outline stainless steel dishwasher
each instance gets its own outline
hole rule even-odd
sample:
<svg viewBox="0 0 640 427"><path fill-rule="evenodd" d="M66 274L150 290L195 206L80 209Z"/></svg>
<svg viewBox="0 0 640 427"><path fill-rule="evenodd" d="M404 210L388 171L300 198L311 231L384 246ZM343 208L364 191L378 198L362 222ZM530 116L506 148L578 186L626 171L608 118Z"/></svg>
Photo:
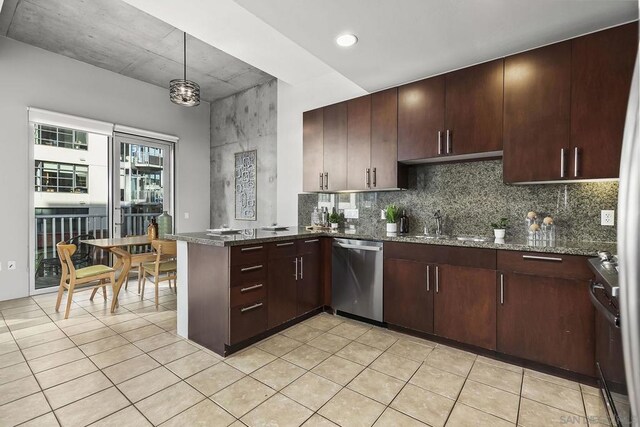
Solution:
<svg viewBox="0 0 640 427"><path fill-rule="evenodd" d="M345 239L336 238L333 242L332 257L332 305L336 311L361 317L383 323L383 242Z"/></svg>

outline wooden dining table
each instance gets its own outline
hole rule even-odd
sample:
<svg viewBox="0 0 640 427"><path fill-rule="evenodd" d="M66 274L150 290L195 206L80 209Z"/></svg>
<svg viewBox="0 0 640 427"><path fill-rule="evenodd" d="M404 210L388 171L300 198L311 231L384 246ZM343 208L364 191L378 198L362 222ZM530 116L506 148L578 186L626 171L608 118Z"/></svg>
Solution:
<svg viewBox="0 0 640 427"><path fill-rule="evenodd" d="M113 268L119 273L113 291L114 294L111 306L111 312L114 312L118 304L118 296L122 286L128 278L133 261L136 263L151 261L155 260L155 254L150 252L149 253L133 254L129 251L130 247L151 244L151 239L146 235L135 236L120 238L110 238L83 240L82 243L94 246L110 252L115 256L115 262Z"/></svg>

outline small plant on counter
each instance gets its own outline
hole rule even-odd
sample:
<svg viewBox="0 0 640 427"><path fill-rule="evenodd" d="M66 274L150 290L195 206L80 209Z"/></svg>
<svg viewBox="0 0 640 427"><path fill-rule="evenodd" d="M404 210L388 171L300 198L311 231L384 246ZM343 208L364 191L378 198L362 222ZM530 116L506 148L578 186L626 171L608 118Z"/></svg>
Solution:
<svg viewBox="0 0 640 427"><path fill-rule="evenodd" d="M343 215L333 212L335 213L331 213L328 217L328 220L330 224L332 229L336 229L338 228L340 223L343 219Z"/></svg>
<svg viewBox="0 0 640 427"><path fill-rule="evenodd" d="M386 220L388 224L396 223L397 221L400 210L399 207L394 204L390 204L386 206L385 211Z"/></svg>
<svg viewBox="0 0 640 427"><path fill-rule="evenodd" d="M505 231L508 226L508 218L504 217L502 217L499 221L491 223L491 227L492 226L494 230L494 234L495 238L500 239L504 239L505 235Z"/></svg>

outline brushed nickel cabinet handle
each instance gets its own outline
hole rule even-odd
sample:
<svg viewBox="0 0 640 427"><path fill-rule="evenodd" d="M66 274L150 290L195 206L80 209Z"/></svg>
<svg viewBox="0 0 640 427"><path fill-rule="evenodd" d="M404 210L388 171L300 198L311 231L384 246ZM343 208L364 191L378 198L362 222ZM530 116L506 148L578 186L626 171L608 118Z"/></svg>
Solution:
<svg viewBox="0 0 640 427"><path fill-rule="evenodd" d="M439 131L437 133L438 155L441 155L442 153L442 133L443 132Z"/></svg>
<svg viewBox="0 0 640 427"><path fill-rule="evenodd" d="M294 275L296 282L298 279L298 260L296 257L294 261L295 267L295 271Z"/></svg>
<svg viewBox="0 0 640 427"><path fill-rule="evenodd" d="M310 240L305 240L304 243L314 243L319 242L319 239L314 239Z"/></svg>
<svg viewBox="0 0 640 427"><path fill-rule="evenodd" d="M529 255L522 255L523 259L534 260L549 261L558 262L562 262L563 260L562 258L556 257L537 256Z"/></svg>
<svg viewBox="0 0 640 427"><path fill-rule="evenodd" d="M448 128L446 131L446 153L449 154L451 153L451 132Z"/></svg>
<svg viewBox="0 0 640 427"><path fill-rule="evenodd" d="M500 276L500 304L503 305L504 303L504 274L501 273Z"/></svg>
<svg viewBox="0 0 640 427"><path fill-rule="evenodd" d="M376 168L373 168L373 187L375 188L377 185L377 177Z"/></svg>
<svg viewBox="0 0 640 427"><path fill-rule="evenodd" d="M277 243L276 246L279 247L291 246L294 245L294 242L286 242L284 243Z"/></svg>
<svg viewBox="0 0 640 427"><path fill-rule="evenodd" d="M579 175L579 149L580 148L576 147L574 149L574 177L578 177Z"/></svg>
<svg viewBox="0 0 640 427"><path fill-rule="evenodd" d="M426 291L429 292L430 290L430 267L431 266L427 265L427 269L426 271L427 275L426 282Z"/></svg>
<svg viewBox="0 0 640 427"><path fill-rule="evenodd" d="M436 289L436 293L439 293L439 268L437 265L435 268L435 275Z"/></svg>
<svg viewBox="0 0 640 427"><path fill-rule="evenodd" d="M263 268L263 265L258 265L254 266L242 268L241 269L240 271L243 272L248 272L258 270Z"/></svg>
<svg viewBox="0 0 640 427"><path fill-rule="evenodd" d="M329 187L328 172L325 172L324 175L324 189L327 190L328 190Z"/></svg>
<svg viewBox="0 0 640 427"><path fill-rule="evenodd" d="M561 150L561 155L560 164L561 162L560 169L560 177L563 178L565 177L565 150L563 147Z"/></svg>
<svg viewBox="0 0 640 427"><path fill-rule="evenodd" d="M258 289L262 288L263 286L263 284L258 284L244 288L241 288L240 292L243 293Z"/></svg>
<svg viewBox="0 0 640 427"><path fill-rule="evenodd" d="M263 306L263 303L257 303L247 307L241 308L241 313L244 313L258 308Z"/></svg>
<svg viewBox="0 0 640 427"><path fill-rule="evenodd" d="M323 174L321 171L319 174L319 187L322 191L324 182L323 179Z"/></svg>
<svg viewBox="0 0 640 427"><path fill-rule="evenodd" d="M370 188L370 170L368 167L365 171L365 186L366 188Z"/></svg>
<svg viewBox="0 0 640 427"><path fill-rule="evenodd" d="M241 252L247 252L254 251L258 250L263 249L263 246L254 246L256 247L241 248Z"/></svg>
<svg viewBox="0 0 640 427"><path fill-rule="evenodd" d="M300 259L300 280L303 280L303 256L301 256Z"/></svg>

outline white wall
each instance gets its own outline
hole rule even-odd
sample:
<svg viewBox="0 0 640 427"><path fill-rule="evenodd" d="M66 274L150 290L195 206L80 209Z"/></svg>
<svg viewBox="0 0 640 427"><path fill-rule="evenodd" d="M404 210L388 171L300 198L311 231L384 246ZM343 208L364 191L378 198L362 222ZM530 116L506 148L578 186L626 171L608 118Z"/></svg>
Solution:
<svg viewBox="0 0 640 427"><path fill-rule="evenodd" d="M283 81L278 80L277 155L277 223L284 225L298 225L298 194L302 192L302 138L303 134L302 119L302 112L366 94L367 92L337 72L331 72L318 78L294 85L287 84Z"/></svg>
<svg viewBox="0 0 640 427"><path fill-rule="evenodd" d="M24 44L4 37L0 37L0 134L0 264L0 300L27 296L29 283L28 261L29 199L34 190L28 186L28 176L33 173L33 164L28 161L28 135L27 110L29 106L175 135L181 139L176 147L176 209L174 221L178 232L202 230L209 225L209 104L203 103L194 109L173 105L168 98L168 90L145 83ZM17 261L17 270L6 271L8 260ZM184 212L190 213L190 219L184 219Z"/></svg>

